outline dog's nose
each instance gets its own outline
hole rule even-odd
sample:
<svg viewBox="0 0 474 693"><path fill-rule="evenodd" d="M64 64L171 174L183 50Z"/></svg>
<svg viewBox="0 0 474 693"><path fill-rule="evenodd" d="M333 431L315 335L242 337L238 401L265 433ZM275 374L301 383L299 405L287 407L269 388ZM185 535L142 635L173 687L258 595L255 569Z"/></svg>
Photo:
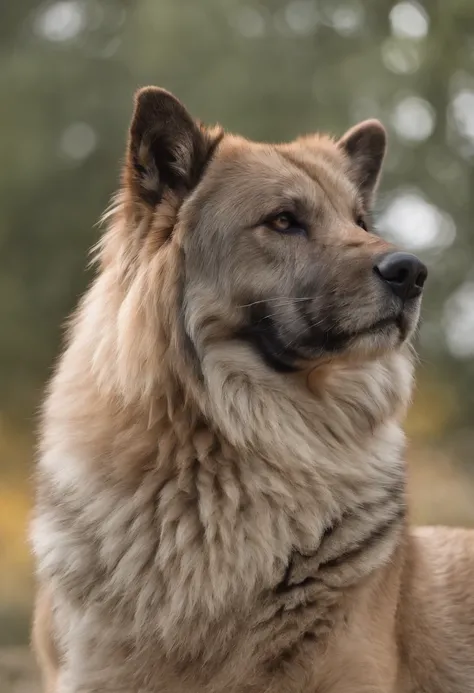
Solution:
<svg viewBox="0 0 474 693"><path fill-rule="evenodd" d="M427 268L416 255L400 252L391 252L379 258L374 265L374 270L390 287L397 296L404 300L417 297L421 294L427 275Z"/></svg>

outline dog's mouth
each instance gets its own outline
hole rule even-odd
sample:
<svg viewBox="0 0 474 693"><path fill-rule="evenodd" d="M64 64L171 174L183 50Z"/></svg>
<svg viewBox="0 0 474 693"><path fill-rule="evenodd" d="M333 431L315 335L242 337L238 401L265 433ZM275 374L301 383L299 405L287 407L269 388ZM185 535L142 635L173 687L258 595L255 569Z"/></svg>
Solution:
<svg viewBox="0 0 474 693"><path fill-rule="evenodd" d="M414 316L402 309L390 314L356 330L350 331L329 329L319 335L313 335L317 338L311 344L308 340L304 346L309 350L306 358L310 358L315 351L317 356L319 350L324 353L341 354L347 350L353 353L354 347L356 350L359 342L363 343L364 352L371 348L382 349L385 341L389 349L395 348L405 342L409 337L413 329L415 320ZM366 342L372 338L373 342Z"/></svg>
<svg viewBox="0 0 474 693"><path fill-rule="evenodd" d="M354 337L380 332L386 330L386 328L396 327L400 332L402 338L408 333L408 321L402 312L395 315L391 315L378 320L366 327L358 331L353 334Z"/></svg>
<svg viewBox="0 0 474 693"><path fill-rule="evenodd" d="M355 336L376 332L382 330L387 327L392 326L399 326L402 318L400 313L395 316L390 316L380 319L359 331L354 333L354 337Z"/></svg>
<svg viewBox="0 0 474 693"><path fill-rule="evenodd" d="M337 330L330 329L326 331L325 338L325 344L326 348L331 347L335 350L341 349L360 338L372 335L374 336L388 333L395 328L399 330L401 335L406 334L407 329L406 324L406 320L402 313L397 313L386 316L356 330Z"/></svg>
<svg viewBox="0 0 474 693"><path fill-rule="evenodd" d="M396 314L387 316L376 321L368 326L363 328L352 335L354 338L361 337L365 335L372 335L383 334L395 329L399 332L400 342L404 342L410 332L410 327L412 322L410 318L406 315L404 311L401 311Z"/></svg>
<svg viewBox="0 0 474 693"><path fill-rule="evenodd" d="M278 324L265 308L258 305L259 310L264 314L254 314L246 327L239 331L238 336L250 342L273 369L282 372L294 371L303 368L306 363L332 355L342 354L347 350L353 353L360 339L364 352L373 348L383 349L383 345L387 340L387 348L395 348L397 344L401 345L408 337L413 326L413 319L410 312L400 309L356 330L341 330L331 326L325 327L311 319L307 320L308 327L299 338L288 341L282 338ZM372 337L375 343L367 342Z"/></svg>

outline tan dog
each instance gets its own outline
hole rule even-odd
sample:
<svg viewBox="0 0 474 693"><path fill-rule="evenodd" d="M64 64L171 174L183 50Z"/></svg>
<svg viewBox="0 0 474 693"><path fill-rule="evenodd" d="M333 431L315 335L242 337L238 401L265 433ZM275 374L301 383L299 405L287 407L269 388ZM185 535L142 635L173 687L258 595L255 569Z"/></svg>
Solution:
<svg viewBox="0 0 474 693"><path fill-rule="evenodd" d="M416 257L396 251L371 231L370 210L385 150L385 131L377 121L363 122L337 141L316 134L285 145L258 144L198 125L172 94L149 87L137 95L122 189L107 219L108 229L97 251L98 275L77 312L45 405L38 475L38 495L32 533L40 584L34 638L48 690L55 693L129 692L172 693L459 693L474 691L474 540L468 532L432 529L411 534L406 525L404 443L400 422L410 397L412 370L409 342L417 323L426 269Z"/></svg>

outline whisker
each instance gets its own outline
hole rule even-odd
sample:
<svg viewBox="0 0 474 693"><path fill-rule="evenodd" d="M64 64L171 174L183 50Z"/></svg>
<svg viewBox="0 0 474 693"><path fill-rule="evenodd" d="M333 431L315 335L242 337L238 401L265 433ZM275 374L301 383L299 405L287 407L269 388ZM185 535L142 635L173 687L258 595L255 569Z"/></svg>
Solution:
<svg viewBox="0 0 474 693"><path fill-rule="evenodd" d="M277 312L273 312L271 313L267 313L263 315L257 320L257 324L259 324L265 320L272 318L279 315L279 313Z"/></svg>
<svg viewBox="0 0 474 693"><path fill-rule="evenodd" d="M276 297L256 301L246 304L241 304L236 307L240 308L251 307L251 306L259 304L273 302L278 301L282 301L281 305L287 305L293 302L306 301L313 300L313 297Z"/></svg>
<svg viewBox="0 0 474 693"><path fill-rule="evenodd" d="M278 316L278 312L274 312L270 313L266 313L259 318L256 322L259 324L265 320ZM313 327L317 326L323 323L324 322L324 318L322 319L314 322L314 321L310 324L304 327L303 331L299 333L302 334Z"/></svg>

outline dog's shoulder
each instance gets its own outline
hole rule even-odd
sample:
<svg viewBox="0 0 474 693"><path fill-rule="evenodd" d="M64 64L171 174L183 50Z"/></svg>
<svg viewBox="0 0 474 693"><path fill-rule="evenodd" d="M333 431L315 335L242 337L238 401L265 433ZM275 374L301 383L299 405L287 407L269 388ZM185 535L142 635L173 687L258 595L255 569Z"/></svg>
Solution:
<svg viewBox="0 0 474 693"><path fill-rule="evenodd" d="M430 693L455 693L474 690L474 594L472 587L474 580L474 530L443 527L421 527L412 530L408 540L404 577L402 585L399 625L399 641L403 659L410 671L416 690L430 691Z"/></svg>

